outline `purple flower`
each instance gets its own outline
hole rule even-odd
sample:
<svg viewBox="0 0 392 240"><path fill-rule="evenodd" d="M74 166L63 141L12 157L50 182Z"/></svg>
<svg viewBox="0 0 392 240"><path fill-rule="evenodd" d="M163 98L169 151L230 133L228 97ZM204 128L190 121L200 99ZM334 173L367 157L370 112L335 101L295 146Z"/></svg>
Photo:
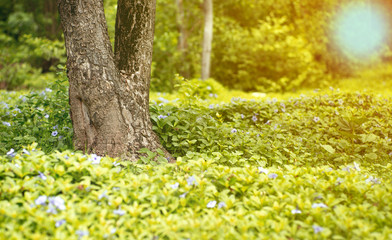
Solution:
<svg viewBox="0 0 392 240"><path fill-rule="evenodd" d="M59 196L55 196L57 197L49 197L49 203L56 207L56 208L60 210L64 210L66 209L65 205L65 201Z"/></svg>
<svg viewBox="0 0 392 240"><path fill-rule="evenodd" d="M313 121L317 123L320 119L319 117L315 117L314 116Z"/></svg>
<svg viewBox="0 0 392 240"><path fill-rule="evenodd" d="M3 125L10 127L12 125L8 122L2 122Z"/></svg>
<svg viewBox="0 0 392 240"><path fill-rule="evenodd" d="M159 114L158 119L164 119L168 117L165 115L160 115Z"/></svg>
<svg viewBox="0 0 392 240"><path fill-rule="evenodd" d="M50 115L46 114L43 116L48 119L50 117L48 116Z"/></svg>
<svg viewBox="0 0 392 240"><path fill-rule="evenodd" d="M237 133L237 129L233 129L232 128L231 133Z"/></svg>
<svg viewBox="0 0 392 240"><path fill-rule="evenodd" d="M105 197L106 198L108 198L108 195L106 195L107 191L105 190L103 193L98 196L99 201L100 200Z"/></svg>
<svg viewBox="0 0 392 240"><path fill-rule="evenodd" d="M27 155L31 155L30 154L26 149L23 149L22 152L23 153Z"/></svg>
<svg viewBox="0 0 392 240"><path fill-rule="evenodd" d="M214 107L213 103L212 105L211 103L209 106L209 109L213 109Z"/></svg>
<svg viewBox="0 0 392 240"><path fill-rule="evenodd" d="M257 117L255 116L253 116L252 119L252 121L256 122L257 121Z"/></svg>
<svg viewBox="0 0 392 240"><path fill-rule="evenodd" d="M58 135L58 132L57 131L54 131L50 134L54 137Z"/></svg>
<svg viewBox="0 0 392 240"><path fill-rule="evenodd" d="M214 208L217 202L215 201L211 201L207 204L207 208Z"/></svg>
<svg viewBox="0 0 392 240"><path fill-rule="evenodd" d="M241 113L241 117L243 120L245 116L242 114Z"/></svg>

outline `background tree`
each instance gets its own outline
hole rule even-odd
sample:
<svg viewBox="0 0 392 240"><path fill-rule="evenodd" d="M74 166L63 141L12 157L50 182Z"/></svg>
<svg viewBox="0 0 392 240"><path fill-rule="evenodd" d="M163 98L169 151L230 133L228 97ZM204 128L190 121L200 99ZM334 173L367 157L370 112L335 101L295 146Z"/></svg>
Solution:
<svg viewBox="0 0 392 240"><path fill-rule="evenodd" d="M138 159L140 149L147 148L153 151L162 150L166 157L171 157L169 153L162 148L158 138L152 130L149 112L149 97L150 77L154 31L155 5L155 0L132 1L122 0L118 1L115 31L115 49L113 53L108 33L102 0L59 0L59 11L64 34L67 57L67 64L69 83L69 96L74 134L74 140L75 148L100 155L118 156L132 160Z"/></svg>
<svg viewBox="0 0 392 240"><path fill-rule="evenodd" d="M213 5L212 0L204 0L204 26L203 45L202 60L202 64L201 68L202 68L201 78L204 80L210 77L211 54L212 49L213 29Z"/></svg>

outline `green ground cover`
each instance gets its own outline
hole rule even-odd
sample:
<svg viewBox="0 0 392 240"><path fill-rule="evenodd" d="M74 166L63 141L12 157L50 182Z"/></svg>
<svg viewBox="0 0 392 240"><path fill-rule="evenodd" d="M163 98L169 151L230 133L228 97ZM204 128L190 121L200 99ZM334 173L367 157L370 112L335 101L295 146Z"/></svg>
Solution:
<svg viewBox="0 0 392 240"><path fill-rule="evenodd" d="M392 190L391 173L392 103L387 90L380 95L370 92L354 92L349 89L354 79L334 88L295 94L252 94L228 91L214 81L200 82L195 79L180 86L176 94L153 93L150 108L153 125L163 144L178 159L176 164L164 163L165 159L159 158L160 164L153 161L155 154L144 149L145 155L138 163L122 162L118 159L75 152L72 147L72 126L68 115L67 88L61 81L42 92L0 92L0 229L0 239L392 239Z"/></svg>

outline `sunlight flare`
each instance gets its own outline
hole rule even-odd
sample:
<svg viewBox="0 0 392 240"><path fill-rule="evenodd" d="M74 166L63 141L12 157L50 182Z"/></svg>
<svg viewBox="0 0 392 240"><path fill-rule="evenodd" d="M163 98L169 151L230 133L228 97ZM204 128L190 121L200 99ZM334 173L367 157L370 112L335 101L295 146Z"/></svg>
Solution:
<svg viewBox="0 0 392 240"><path fill-rule="evenodd" d="M357 58L366 58L374 56L383 46L386 43L389 25L388 22L387 15L381 5L366 3L359 3L355 4L352 4L344 8L337 14L334 27L334 37L337 45L345 55Z"/></svg>

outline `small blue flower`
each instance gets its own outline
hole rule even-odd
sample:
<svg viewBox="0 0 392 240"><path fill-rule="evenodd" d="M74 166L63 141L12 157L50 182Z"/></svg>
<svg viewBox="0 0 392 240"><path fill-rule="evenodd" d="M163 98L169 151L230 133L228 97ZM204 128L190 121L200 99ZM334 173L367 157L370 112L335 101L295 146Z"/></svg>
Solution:
<svg viewBox="0 0 392 240"><path fill-rule="evenodd" d="M210 104L209 107L209 109L213 109L214 108L214 104Z"/></svg>
<svg viewBox="0 0 392 240"><path fill-rule="evenodd" d="M278 177L279 176L275 173L272 173L268 175L269 178L274 179Z"/></svg>
<svg viewBox="0 0 392 240"><path fill-rule="evenodd" d="M196 185L194 186L198 185L198 184L195 177L194 176L190 176L187 180L187 183L189 186Z"/></svg>
<svg viewBox="0 0 392 240"><path fill-rule="evenodd" d="M45 205L45 204L47 200L47 196L46 195L42 195L40 196L35 200L35 204L38 205Z"/></svg>
<svg viewBox="0 0 392 240"><path fill-rule="evenodd" d="M303 212L297 208L295 209L294 209L290 212L293 214L300 214Z"/></svg>
<svg viewBox="0 0 392 240"><path fill-rule="evenodd" d="M221 208L223 208L227 206L225 202L221 201L222 202L219 202L218 206L219 210Z"/></svg>
<svg viewBox="0 0 392 240"><path fill-rule="evenodd" d="M91 154L89 159L87 160L89 160L93 163L91 164L100 164L100 161L102 157L99 156L95 154Z"/></svg>
<svg viewBox="0 0 392 240"><path fill-rule="evenodd" d="M316 225L311 226L313 227L315 235L316 234L320 232L323 231L324 228Z"/></svg>
<svg viewBox="0 0 392 240"><path fill-rule="evenodd" d="M56 125L54 126L53 127L54 130L58 129L58 125Z"/></svg>
<svg viewBox="0 0 392 240"><path fill-rule="evenodd" d="M101 200L103 198L108 198L108 195L105 193L107 193L106 189L103 193L98 196L98 199Z"/></svg>
<svg viewBox="0 0 392 240"><path fill-rule="evenodd" d="M165 115L160 115L159 114L158 119L164 119L168 117Z"/></svg>
<svg viewBox="0 0 392 240"><path fill-rule="evenodd" d="M46 114L43 116L48 119L50 117L48 116L50 115Z"/></svg>
<svg viewBox="0 0 392 240"><path fill-rule="evenodd" d="M317 123L320 119L319 117L315 117L314 116L313 121Z"/></svg>
<svg viewBox="0 0 392 240"><path fill-rule="evenodd" d="M8 122L2 122L3 125L10 127L12 125Z"/></svg>
<svg viewBox="0 0 392 240"><path fill-rule="evenodd" d="M237 129L233 129L232 128L231 133L237 133Z"/></svg>
<svg viewBox="0 0 392 240"><path fill-rule="evenodd" d="M52 89L48 88L46 88L45 91L48 92L52 92Z"/></svg>
<svg viewBox="0 0 392 240"><path fill-rule="evenodd" d="M78 234L78 239L80 239L84 237L85 236L89 236L89 231L87 230L78 230L74 233L76 233L77 236Z"/></svg>
<svg viewBox="0 0 392 240"><path fill-rule="evenodd" d="M268 170L263 168L264 167L258 167L259 173L261 173L268 174Z"/></svg>
<svg viewBox="0 0 392 240"><path fill-rule="evenodd" d="M51 134L53 137L58 135L58 132L57 131L53 131Z"/></svg>
<svg viewBox="0 0 392 240"><path fill-rule="evenodd" d="M38 177L42 179L42 180L46 180L48 178L41 172L40 171Z"/></svg>
<svg viewBox="0 0 392 240"><path fill-rule="evenodd" d="M57 209L61 210L65 210L66 209L65 205L65 201L59 196L55 196L57 197L49 197L48 201L49 201L50 204L54 205Z"/></svg>
<svg viewBox="0 0 392 240"><path fill-rule="evenodd" d="M7 152L7 156L14 157L16 154L13 148L11 148L10 151Z"/></svg>
<svg viewBox="0 0 392 240"><path fill-rule="evenodd" d="M252 119L252 121L256 122L257 121L257 117L255 116L253 116Z"/></svg>
<svg viewBox="0 0 392 240"><path fill-rule="evenodd" d="M328 208L326 207L328 206L323 203L313 203L312 206L312 208Z"/></svg>
<svg viewBox="0 0 392 240"><path fill-rule="evenodd" d="M188 192L186 192L182 194L178 197L182 198L185 198Z"/></svg>
<svg viewBox="0 0 392 240"><path fill-rule="evenodd" d="M117 161L113 162L113 166L116 167L120 165L120 163L116 163L118 162Z"/></svg>
<svg viewBox="0 0 392 240"><path fill-rule="evenodd" d="M27 155L31 155L30 154L26 149L23 149L22 152L23 153Z"/></svg>
<svg viewBox="0 0 392 240"><path fill-rule="evenodd" d="M170 185L171 188L175 190L176 189L178 189L179 185L179 183L178 182L174 183L176 184Z"/></svg>
<svg viewBox="0 0 392 240"><path fill-rule="evenodd" d="M244 115L244 114L242 114L240 115L243 120L245 116Z"/></svg>
<svg viewBox="0 0 392 240"><path fill-rule="evenodd" d="M56 221L55 226L57 228L66 223L66 220L65 219L61 219L63 220Z"/></svg>
<svg viewBox="0 0 392 240"><path fill-rule="evenodd" d="M211 201L207 204L207 208L214 208L215 207L217 202L215 201Z"/></svg>
<svg viewBox="0 0 392 240"><path fill-rule="evenodd" d="M122 216L126 213L124 210L121 210L120 206L118 210L114 210L113 213L117 215Z"/></svg>

